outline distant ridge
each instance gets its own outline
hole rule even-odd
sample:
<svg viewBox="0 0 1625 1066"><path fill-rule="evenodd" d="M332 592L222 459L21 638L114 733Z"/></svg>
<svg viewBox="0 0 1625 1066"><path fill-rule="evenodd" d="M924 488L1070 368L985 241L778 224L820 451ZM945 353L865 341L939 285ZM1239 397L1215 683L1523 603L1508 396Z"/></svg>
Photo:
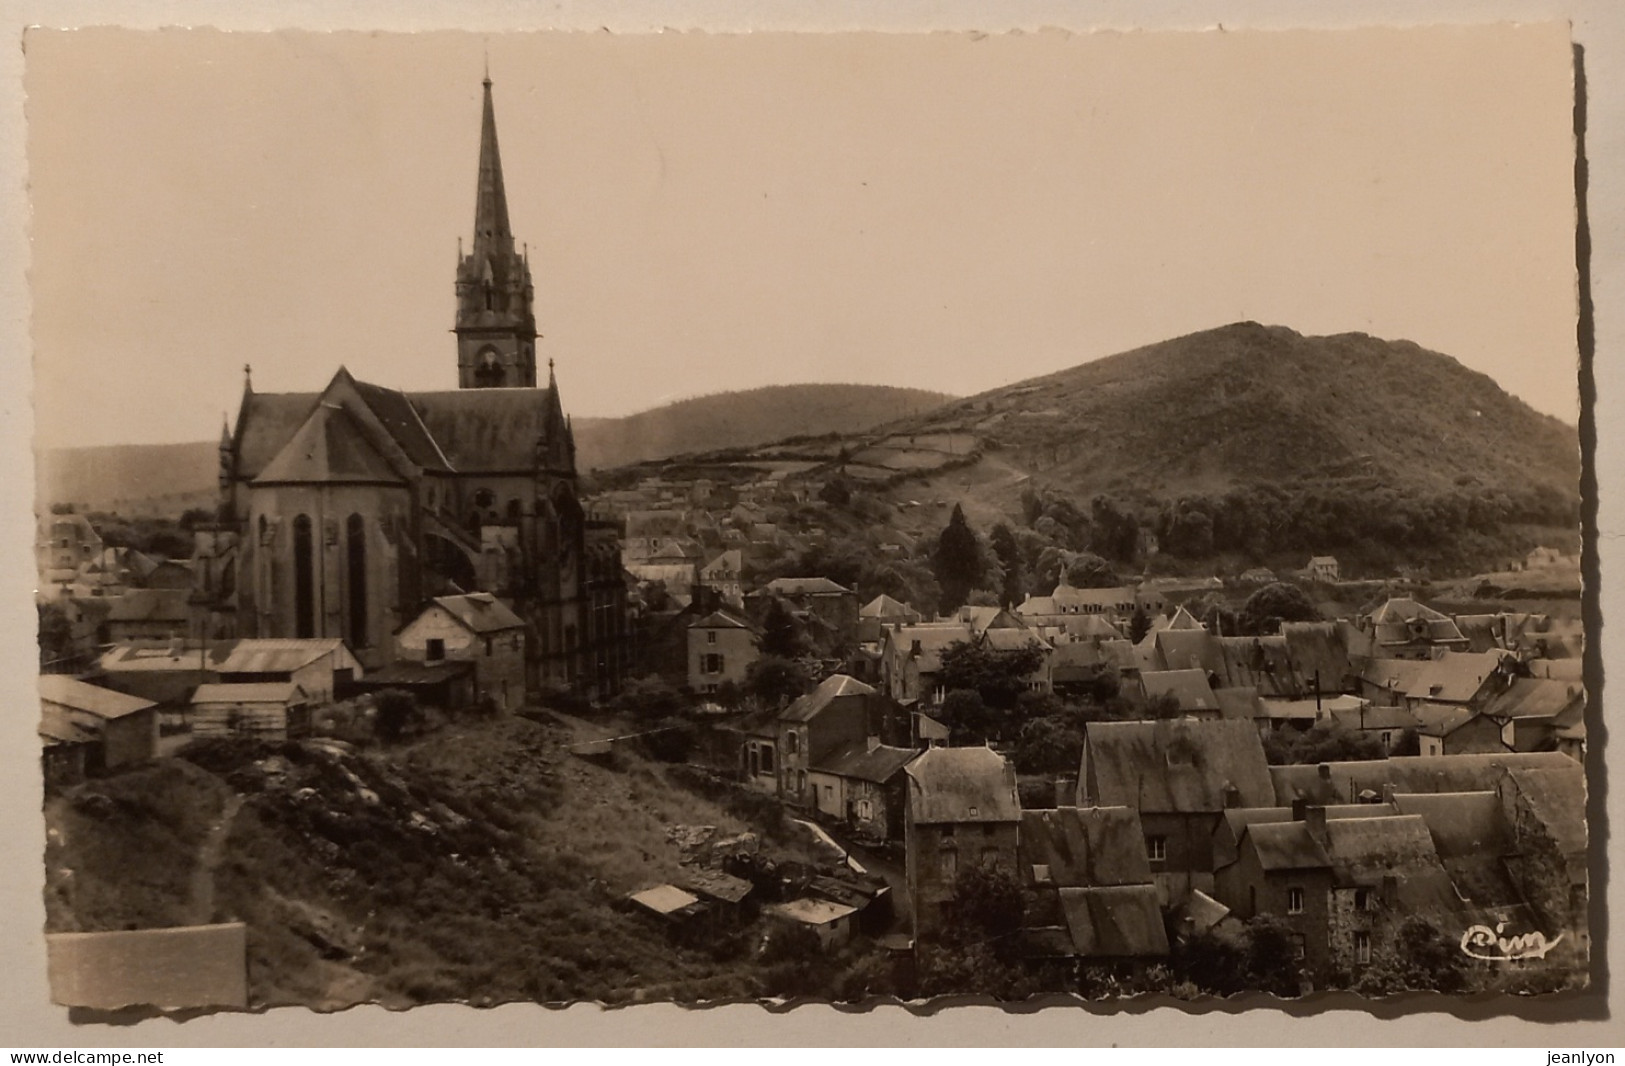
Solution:
<svg viewBox="0 0 1625 1066"><path fill-rule="evenodd" d="M1434 491L1470 483L1509 488L1541 484L1577 497L1581 452L1576 428L1537 411L1455 359L1403 340L1385 340L1358 333L1308 337L1285 327L1243 322L1183 336L979 394L885 428L889 433L972 431L1009 464L1085 497L1096 492L1138 492L1167 497L1258 482L1308 482L1351 478L1374 479L1394 488ZM1576 366L1553 364L1552 373L1576 376Z"/></svg>
<svg viewBox="0 0 1625 1066"><path fill-rule="evenodd" d="M953 398L937 392L882 386L809 384L778 386L709 395L675 402L622 418L574 420L581 471L658 459L685 452L754 446L787 436L858 432L880 423L917 415ZM211 442L42 449L36 453L37 507L69 502L84 509L132 514L178 514L188 508L214 506L218 473L218 443Z"/></svg>
<svg viewBox="0 0 1625 1066"><path fill-rule="evenodd" d="M790 437L862 432L879 424L922 414L954 399L946 394L917 389L853 384L801 384L718 393L675 402L618 419L579 419L574 421L580 469L607 468L695 452L751 447Z"/></svg>

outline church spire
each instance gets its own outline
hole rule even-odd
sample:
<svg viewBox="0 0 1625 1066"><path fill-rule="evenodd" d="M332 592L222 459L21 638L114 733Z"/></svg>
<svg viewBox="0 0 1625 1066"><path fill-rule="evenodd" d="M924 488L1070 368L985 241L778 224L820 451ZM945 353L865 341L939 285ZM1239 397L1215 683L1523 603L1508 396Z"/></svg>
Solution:
<svg viewBox="0 0 1625 1066"><path fill-rule="evenodd" d="M513 254L513 236L511 232L495 122L491 80L488 70L483 80L483 111L479 160L474 239L474 255Z"/></svg>
<svg viewBox="0 0 1625 1066"><path fill-rule="evenodd" d="M534 297L528 262L517 250L511 229L494 115L492 84L488 70L483 80L483 106L473 242L465 256L460 241L456 285L459 388L536 387Z"/></svg>

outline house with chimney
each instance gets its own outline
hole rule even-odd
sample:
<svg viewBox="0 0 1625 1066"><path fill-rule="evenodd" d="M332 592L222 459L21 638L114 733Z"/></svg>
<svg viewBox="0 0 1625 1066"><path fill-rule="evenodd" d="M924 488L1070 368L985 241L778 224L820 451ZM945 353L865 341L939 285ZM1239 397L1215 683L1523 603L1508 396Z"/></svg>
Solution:
<svg viewBox="0 0 1625 1066"><path fill-rule="evenodd" d="M750 667L760 658L760 630L754 623L729 610L718 609L692 622L687 629L688 655L687 684L692 691L702 694L716 693L723 684L743 685Z"/></svg>
<svg viewBox="0 0 1625 1066"><path fill-rule="evenodd" d="M873 734L880 712L877 689L844 674L834 674L784 708L776 717L776 748L779 766L779 795L782 800L796 807L814 808L820 798L840 809L835 796L836 781L828 774L814 793L813 767L826 764L832 754L853 745L864 745Z"/></svg>
<svg viewBox="0 0 1625 1066"><path fill-rule="evenodd" d="M903 839L907 791L904 768L921 753L916 749L883 745L878 736L871 734L861 742L851 742L821 755L812 761L808 770L808 783L817 815L841 825L861 839L876 842Z"/></svg>
<svg viewBox="0 0 1625 1066"><path fill-rule="evenodd" d="M1411 598L1396 597L1389 599L1360 620L1360 626L1372 638L1372 657L1384 659L1405 659L1426 661L1445 651L1465 652L1471 644L1452 618Z"/></svg>
<svg viewBox="0 0 1625 1066"><path fill-rule="evenodd" d="M881 661L881 667L885 690L891 699L902 704L916 704L930 707L940 705L946 693L939 680L942 651L954 643L973 643L975 635L970 624L959 622L931 622L897 626L886 629Z"/></svg>
<svg viewBox="0 0 1625 1066"><path fill-rule="evenodd" d="M955 891L960 871L975 866L998 869L1017 877L1021 813L1014 767L1001 755L987 747L930 748L905 767L908 791L905 837L905 867L916 939L933 939L953 924Z"/></svg>
<svg viewBox="0 0 1625 1066"><path fill-rule="evenodd" d="M1179 905L1193 889L1213 893L1213 834L1226 809L1274 804L1274 792L1260 737L1252 721L1230 719L1208 720L1172 720L1089 723L1086 727L1077 798L1077 806L1127 806L1138 812L1147 856L1163 905Z"/></svg>
<svg viewBox="0 0 1625 1066"><path fill-rule="evenodd" d="M1063 808L1022 810L1019 843L1020 878L1026 902L1024 933L1030 957L1071 959L1094 963L1144 963L1167 957L1169 946L1157 891L1143 844L1143 835L1136 812L1127 807Z"/></svg>

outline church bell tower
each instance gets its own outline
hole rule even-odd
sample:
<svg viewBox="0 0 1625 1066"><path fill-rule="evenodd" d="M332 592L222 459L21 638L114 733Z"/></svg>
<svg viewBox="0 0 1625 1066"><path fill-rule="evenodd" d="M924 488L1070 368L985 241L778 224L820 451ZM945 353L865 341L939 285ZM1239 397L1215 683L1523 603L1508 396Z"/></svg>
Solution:
<svg viewBox="0 0 1625 1066"><path fill-rule="evenodd" d="M510 227L494 117L491 80L487 74L483 82L483 109L474 234L471 250L459 260L456 278L457 309L455 331L457 336L459 388L533 387L537 385L532 282L526 255L517 251Z"/></svg>

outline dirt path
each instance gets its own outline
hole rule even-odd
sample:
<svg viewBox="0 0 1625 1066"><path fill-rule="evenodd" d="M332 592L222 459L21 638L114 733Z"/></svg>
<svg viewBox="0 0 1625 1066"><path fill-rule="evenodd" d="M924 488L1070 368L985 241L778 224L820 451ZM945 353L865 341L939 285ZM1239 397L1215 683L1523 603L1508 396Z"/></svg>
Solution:
<svg viewBox="0 0 1625 1066"><path fill-rule="evenodd" d="M242 804L242 797L234 793L226 799L218 818L200 847L190 881L188 919L191 924L202 925L214 922L215 900L215 873L233 822Z"/></svg>

